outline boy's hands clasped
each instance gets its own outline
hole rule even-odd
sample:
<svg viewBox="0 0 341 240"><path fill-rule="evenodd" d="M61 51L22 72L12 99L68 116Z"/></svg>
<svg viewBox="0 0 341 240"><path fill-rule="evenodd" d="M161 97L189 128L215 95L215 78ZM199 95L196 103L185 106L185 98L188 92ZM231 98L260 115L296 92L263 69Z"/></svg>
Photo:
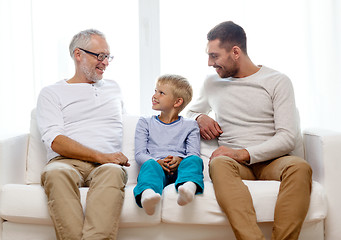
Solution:
<svg viewBox="0 0 341 240"><path fill-rule="evenodd" d="M182 160L182 158L177 156L167 156L166 158L157 160L157 161L163 169L166 172L170 175L173 175L174 173L178 168L178 167Z"/></svg>

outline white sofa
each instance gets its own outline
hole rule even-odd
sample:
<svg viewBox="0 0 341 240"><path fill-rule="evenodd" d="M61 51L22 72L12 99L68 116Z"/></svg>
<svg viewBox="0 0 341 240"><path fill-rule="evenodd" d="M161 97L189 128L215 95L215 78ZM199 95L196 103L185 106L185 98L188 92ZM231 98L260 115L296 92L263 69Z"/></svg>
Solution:
<svg viewBox="0 0 341 240"><path fill-rule="evenodd" d="M126 188L125 199L122 212L118 240L149 240L153 239L160 240L176 239L183 240L206 240L235 239L227 219L217 204L212 185L208 175L208 157L217 146L215 141L202 141L201 146L202 157L205 163L205 189L203 195L197 195L193 202L183 207L177 205L176 201L177 195L173 184L168 186L164 190L161 203L153 216L148 216L135 203L132 191L136 182L139 168L134 159L134 133L138 116L124 116L124 124L123 153L129 158L131 166L127 168L129 179ZM43 189L39 184L41 171L45 164L45 150L40 140L40 136L36 126L35 114L33 110L30 133L1 140L0 145L0 240L39 240L56 239L51 221L48 212L46 199ZM313 168L313 175L314 179L310 207L300 235L300 240L334 240L341 239L341 206L341 196L339 182L337 176L341 171L341 133L311 130L304 133L304 138L306 157ZM252 195L259 225L267 239L270 239L275 204L280 182L274 181L244 181ZM87 188L81 188L82 203L84 207Z"/></svg>

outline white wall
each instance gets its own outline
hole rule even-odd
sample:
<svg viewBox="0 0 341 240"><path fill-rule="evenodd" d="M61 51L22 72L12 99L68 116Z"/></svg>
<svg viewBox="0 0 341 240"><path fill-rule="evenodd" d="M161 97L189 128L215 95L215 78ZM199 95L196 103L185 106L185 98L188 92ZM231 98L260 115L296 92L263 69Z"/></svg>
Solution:
<svg viewBox="0 0 341 240"><path fill-rule="evenodd" d="M222 21L233 20L244 28L248 37L248 53L255 64L263 64L286 73L294 83L297 104L301 114L302 128L317 127L334 129L341 131L341 66L341 1L337 0L237 0L102 0L99 5L90 0L61 0L57 1L35 0L0 0L0 120L0 136L11 135L20 132L27 132L30 111L35 105L37 96L42 87L73 75L73 64L68 52L68 45L73 35L81 30L88 28L97 28L105 33L115 59L111 62L105 77L117 80L122 87L127 111L133 114L152 114L150 102L157 76L164 73L176 73L188 77L192 84L196 96L206 74L212 71L207 66L207 57L205 52L207 32L215 25Z"/></svg>

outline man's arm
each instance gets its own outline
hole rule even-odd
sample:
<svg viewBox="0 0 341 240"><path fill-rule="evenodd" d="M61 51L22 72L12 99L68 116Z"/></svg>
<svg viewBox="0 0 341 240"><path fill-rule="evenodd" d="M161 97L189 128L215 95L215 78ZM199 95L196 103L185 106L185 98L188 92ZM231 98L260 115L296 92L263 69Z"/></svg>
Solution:
<svg viewBox="0 0 341 240"><path fill-rule="evenodd" d="M197 120L200 130L200 134L203 139L208 140L214 139L219 136L222 132L222 131L218 123L207 115L211 110L212 110L210 105L208 99L207 89L209 89L209 82L212 81L212 77L208 77L205 81L202 87L200 92L199 97L193 105L192 105L187 113L187 117Z"/></svg>
<svg viewBox="0 0 341 240"><path fill-rule="evenodd" d="M274 91L272 95L272 102L274 114L273 118L275 126L274 125L275 134L271 137L257 145L249 146L245 149L251 154L250 162L251 164L268 160L280 157L290 153L296 147L296 138L300 133L296 107L293 87L289 78L285 75L281 75L280 80L275 83L274 87Z"/></svg>
<svg viewBox="0 0 341 240"><path fill-rule="evenodd" d="M120 152L112 153L102 153L98 151L85 146L70 138L66 136L62 135L58 135L53 141L51 145L52 150L61 155L67 157L92 162L103 164L108 163L112 163L124 166L130 166L130 165L126 156Z"/></svg>
<svg viewBox="0 0 341 240"><path fill-rule="evenodd" d="M218 123L214 120L205 114L200 114L196 119L198 123L200 130L200 134L203 139L207 140L211 140L216 138L220 136L223 132L220 127Z"/></svg>

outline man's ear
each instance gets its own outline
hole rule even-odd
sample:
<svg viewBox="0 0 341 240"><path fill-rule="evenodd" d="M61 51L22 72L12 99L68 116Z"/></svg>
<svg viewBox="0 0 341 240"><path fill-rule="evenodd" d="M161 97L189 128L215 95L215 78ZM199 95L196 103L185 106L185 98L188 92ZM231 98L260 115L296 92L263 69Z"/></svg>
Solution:
<svg viewBox="0 0 341 240"><path fill-rule="evenodd" d="M239 59L242 51L241 50L238 46L234 46L232 49L233 57L234 55L234 60L235 60Z"/></svg>
<svg viewBox="0 0 341 240"><path fill-rule="evenodd" d="M176 108L180 107L183 103L183 98L177 98L174 104L175 109Z"/></svg>
<svg viewBox="0 0 341 240"><path fill-rule="evenodd" d="M77 48L74 50L74 58L76 61L80 61L81 50Z"/></svg>

